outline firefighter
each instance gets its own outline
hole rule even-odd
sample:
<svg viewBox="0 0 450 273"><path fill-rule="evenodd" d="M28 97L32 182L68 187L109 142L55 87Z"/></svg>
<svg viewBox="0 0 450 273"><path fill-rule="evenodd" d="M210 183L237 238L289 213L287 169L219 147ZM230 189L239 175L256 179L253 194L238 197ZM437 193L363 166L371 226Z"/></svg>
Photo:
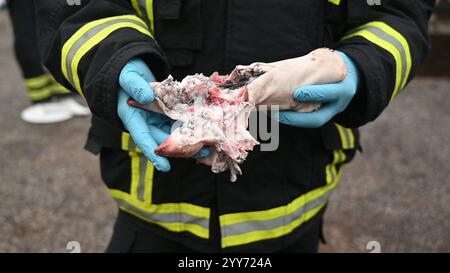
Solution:
<svg viewBox="0 0 450 273"><path fill-rule="evenodd" d="M62 85L85 96L93 115L92 125L86 146L92 153L99 153L102 176L120 210L107 252L236 252L243 251L266 252L317 252L321 234L322 220L330 195L338 184L343 165L352 160L360 145L357 128L375 119L415 76L430 46L426 25L435 2L424 0L386 0L377 6L377 1L337 0L296 1L250 0L245 1L229 0L208 1L204 0L120 0L72 1L72 6L65 0L37 0L41 47L46 66ZM337 50L346 64L347 76L341 83L300 87L293 92L295 100L322 103L322 107L314 113L280 112L279 148L270 152L254 150L242 166L243 174L236 183L230 183L226 173L213 174L207 166L197 165L195 159L175 159L158 156L153 150L171 133L166 129L172 121L163 115L130 107L126 101L130 97L144 104L154 100L154 95L147 82L163 80L170 74L179 80L188 75L201 72L207 75L215 71L225 75L241 64L281 61L301 56L323 46ZM295 64L285 70L273 69L268 79L281 79L275 88L281 89L295 79ZM197 157L208 156L204 150ZM284 77L282 73L289 73L293 77Z"/></svg>
<svg viewBox="0 0 450 273"><path fill-rule="evenodd" d="M21 114L22 120L30 123L41 124L52 123L64 121L76 116L86 116L90 114L89 109L81 105L77 102L66 88L61 85L43 68L37 42L35 18L35 10L33 1L25 0L13 0L0 2L0 7L8 7L10 17L13 28L14 38L14 47L16 58L21 70L27 92L31 105L24 109Z"/></svg>

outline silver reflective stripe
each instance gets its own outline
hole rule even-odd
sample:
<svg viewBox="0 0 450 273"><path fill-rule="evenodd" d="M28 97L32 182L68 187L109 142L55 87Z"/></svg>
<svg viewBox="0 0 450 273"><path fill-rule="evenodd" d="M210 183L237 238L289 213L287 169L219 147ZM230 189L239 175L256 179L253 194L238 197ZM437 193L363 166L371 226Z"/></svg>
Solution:
<svg viewBox="0 0 450 273"><path fill-rule="evenodd" d="M146 211L140 209L136 207L131 205L125 201L121 199L115 198L115 199L119 206L146 219L151 222L172 223L189 223L198 225L206 229L210 228L209 227L209 221L208 219L196 217L186 213L153 213Z"/></svg>
<svg viewBox="0 0 450 273"><path fill-rule="evenodd" d="M136 150L136 146L131 136L132 135L130 135L128 143L128 150L130 151L134 151Z"/></svg>
<svg viewBox="0 0 450 273"><path fill-rule="evenodd" d="M139 170L140 174L138 183L137 194L137 198L142 201L144 201L145 197L146 177L147 167L148 161L146 157L144 156L140 156L139 159Z"/></svg>
<svg viewBox="0 0 450 273"><path fill-rule="evenodd" d="M380 29L376 27L370 26L365 26L365 27L361 29L357 29L354 31L350 32L350 35L358 32L362 30L366 30L371 32L378 37L386 41L391 44L400 52L402 64L402 71L401 80L399 88L406 79L407 75L407 67L408 69L406 52L402 44L396 38L392 36Z"/></svg>
<svg viewBox="0 0 450 273"><path fill-rule="evenodd" d="M335 170L336 170L335 168L337 167L333 164L330 164L326 166L329 168L330 177L331 175L330 181L327 181L327 183L332 183L330 182L335 181L336 177L336 174Z"/></svg>
<svg viewBox="0 0 450 273"><path fill-rule="evenodd" d="M234 224L233 225L223 226L222 229L225 236L230 236L248 233L253 231L264 230L270 230L287 225L292 222L301 217L307 212L324 204L328 199L331 194L331 191L329 191L322 196L307 203L294 212L288 215L273 219L264 221L252 221Z"/></svg>
<svg viewBox="0 0 450 273"><path fill-rule="evenodd" d="M138 4L142 11L143 12L142 16L141 20L142 18L150 27L150 23L151 23L148 17L147 1L145 0L138 0Z"/></svg>
<svg viewBox="0 0 450 273"><path fill-rule="evenodd" d="M78 51L86 42L97 34L104 29L112 25L119 23L132 23L140 26L144 28L148 28L145 25L135 20L125 19L118 19L110 21L98 25L94 27L81 36L72 46L69 51L67 55L66 63L66 67L68 76L68 80L74 87L75 85L72 70L71 64L74 57Z"/></svg>
<svg viewBox="0 0 450 273"><path fill-rule="evenodd" d="M347 145L348 143L348 147L344 147L347 148L353 148L353 143L351 143L351 138L349 130L350 132L350 130L346 128L342 127L342 129L344 133L346 140ZM343 142L342 145L343 147Z"/></svg>
<svg viewBox="0 0 450 273"><path fill-rule="evenodd" d="M138 0L138 3L140 7L144 10L146 10L146 0Z"/></svg>

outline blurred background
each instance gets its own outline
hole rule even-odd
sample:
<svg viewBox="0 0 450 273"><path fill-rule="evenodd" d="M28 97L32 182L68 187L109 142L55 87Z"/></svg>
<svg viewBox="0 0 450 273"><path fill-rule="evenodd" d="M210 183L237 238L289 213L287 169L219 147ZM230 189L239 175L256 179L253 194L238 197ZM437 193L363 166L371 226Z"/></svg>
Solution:
<svg viewBox="0 0 450 273"><path fill-rule="evenodd" d="M345 168L340 185L333 195L326 215L325 232L327 243L321 247L321 252L369 252L367 243L374 241L380 246L382 252L450 252L450 32L450 4L444 0L439 7L430 25L434 47L420 74L378 120L361 129L364 152ZM63 123L48 125L31 125L20 120L20 113L29 103L27 99L20 72L13 53L11 27L7 12L0 12L0 127L0 252L69 252L66 245L71 241L79 241L82 252L103 252L111 235L116 212L115 204L101 181L98 159L83 149L86 135L89 125L89 118L75 118Z"/></svg>

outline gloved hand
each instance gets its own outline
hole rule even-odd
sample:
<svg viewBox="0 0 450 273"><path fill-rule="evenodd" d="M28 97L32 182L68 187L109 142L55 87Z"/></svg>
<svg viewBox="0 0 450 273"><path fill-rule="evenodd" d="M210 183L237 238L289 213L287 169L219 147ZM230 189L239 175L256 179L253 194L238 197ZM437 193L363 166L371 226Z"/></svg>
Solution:
<svg viewBox="0 0 450 273"><path fill-rule="evenodd" d="M319 108L320 103L310 103L300 102L294 99L293 95L294 91L300 87L316 84L337 83L345 79L346 71L345 63L339 54L335 51L325 48L321 48L313 51L306 55L300 57L278 61L273 63L255 63L249 66L239 66L238 69L254 69L266 72L253 81L246 87L248 91L248 101L255 105L278 105L281 110L288 110L300 112L311 112Z"/></svg>
<svg viewBox="0 0 450 273"><path fill-rule="evenodd" d="M154 99L154 93L148 83L155 81L155 77L145 63L139 59L133 59L128 62L122 70L119 77L118 114L125 127L129 132L137 146L141 149L145 156L152 162L156 169L166 172L170 170L170 164L167 158L159 156L155 152L155 148L165 141L169 136L174 121L162 114L133 107L128 104L129 96L141 104L146 104L151 103ZM199 158L207 157L210 151L205 147L194 157Z"/></svg>
<svg viewBox="0 0 450 273"><path fill-rule="evenodd" d="M317 111L308 113L302 113L290 111L284 111L279 113L279 122L285 124L298 127L315 128L321 127L338 114L345 110L357 91L359 82L359 74L358 69L351 59L345 54L341 52L338 52L343 59L345 63L347 73L345 79L339 83L310 85L301 87L294 91L293 96L295 100L305 103L322 103L322 105Z"/></svg>

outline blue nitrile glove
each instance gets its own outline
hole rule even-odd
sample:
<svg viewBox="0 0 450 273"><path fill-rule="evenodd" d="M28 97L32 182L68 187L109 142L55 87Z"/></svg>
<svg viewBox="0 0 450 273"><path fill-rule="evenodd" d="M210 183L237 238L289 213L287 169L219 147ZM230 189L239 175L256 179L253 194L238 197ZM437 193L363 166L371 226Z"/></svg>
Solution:
<svg viewBox="0 0 450 273"><path fill-rule="evenodd" d="M301 102L322 103L322 105L316 112L304 113L289 111L280 112L278 118L280 123L298 127L313 128L317 128L322 126L332 119L336 115L344 111L347 107L356 93L358 88L359 80L359 74L358 69L351 59L345 54L341 52L338 52L345 62L347 73L346 77L342 82L330 84L311 85L302 87L293 92L293 98Z"/></svg>
<svg viewBox="0 0 450 273"><path fill-rule="evenodd" d="M170 164L167 158L157 155L154 150L158 146L166 140L171 132L171 128L174 121L168 117L162 114L133 107L128 104L129 96L141 104L146 104L151 103L154 99L154 93L148 83L156 80L153 74L145 63L139 59L133 59L128 62L122 70L119 77L118 114L125 127L129 132L137 146L139 147L148 159L152 162L156 169L166 172L170 170ZM210 151L205 147L194 157L197 158L207 157Z"/></svg>

